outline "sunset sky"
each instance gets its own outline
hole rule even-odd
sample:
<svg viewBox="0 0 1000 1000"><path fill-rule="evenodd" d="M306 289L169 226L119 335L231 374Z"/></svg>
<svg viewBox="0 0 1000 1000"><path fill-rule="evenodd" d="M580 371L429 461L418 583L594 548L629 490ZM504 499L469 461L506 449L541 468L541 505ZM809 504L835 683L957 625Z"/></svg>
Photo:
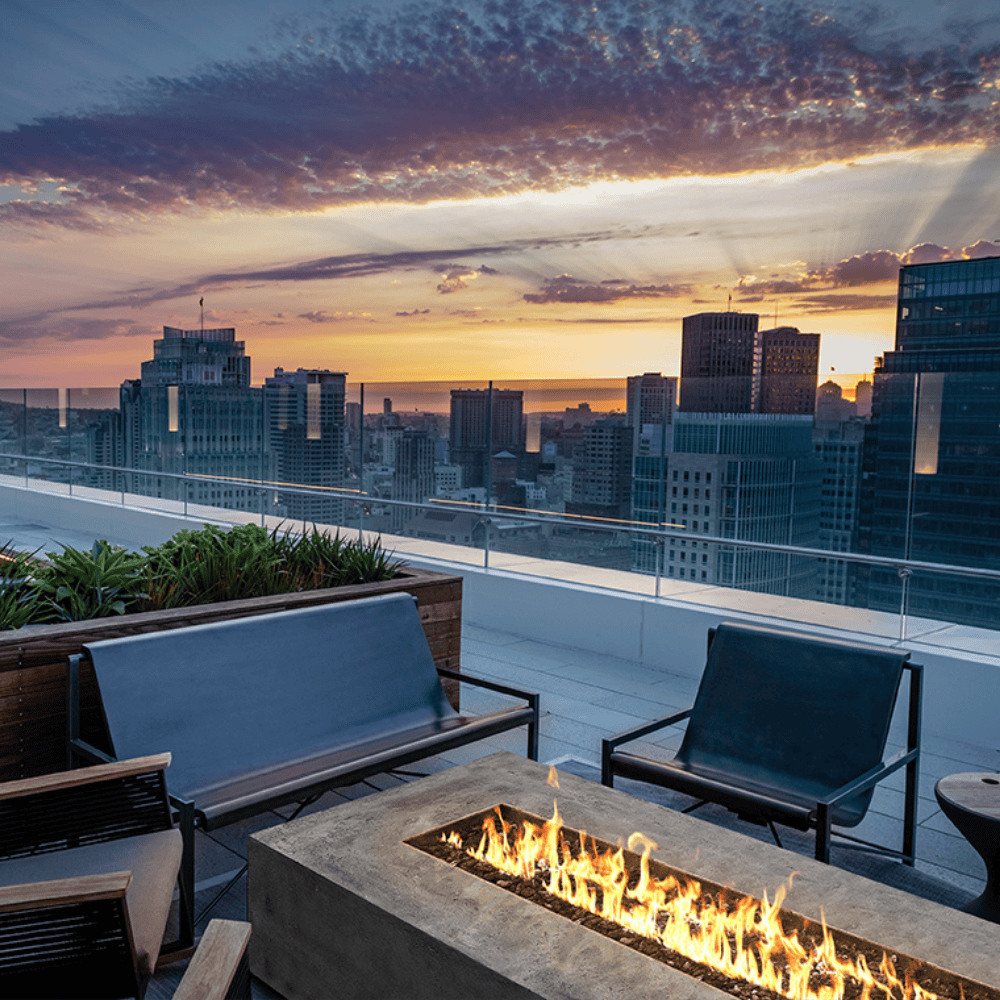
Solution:
<svg viewBox="0 0 1000 1000"><path fill-rule="evenodd" d="M822 335L821 373L869 373L874 355L892 347L898 264L1000 253L1000 7L995 0L896 0L859 4L832 0L478 0L467 4L260 0L0 0L0 386L100 386L136 377L163 325L197 327L203 295L206 326L235 326L252 359L255 382L278 366L347 370L352 381L621 377L643 371L678 372L681 316L731 307Z"/></svg>

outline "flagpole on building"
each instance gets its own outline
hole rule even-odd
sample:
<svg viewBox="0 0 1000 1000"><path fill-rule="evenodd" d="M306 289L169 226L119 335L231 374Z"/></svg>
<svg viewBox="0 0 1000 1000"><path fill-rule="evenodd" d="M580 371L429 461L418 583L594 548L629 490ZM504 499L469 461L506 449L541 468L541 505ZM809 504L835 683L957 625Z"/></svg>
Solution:
<svg viewBox="0 0 1000 1000"><path fill-rule="evenodd" d="M204 331L204 310L203 306L204 302L204 298L202 296L199 303L200 307L200 323L201 333L203 337Z"/></svg>

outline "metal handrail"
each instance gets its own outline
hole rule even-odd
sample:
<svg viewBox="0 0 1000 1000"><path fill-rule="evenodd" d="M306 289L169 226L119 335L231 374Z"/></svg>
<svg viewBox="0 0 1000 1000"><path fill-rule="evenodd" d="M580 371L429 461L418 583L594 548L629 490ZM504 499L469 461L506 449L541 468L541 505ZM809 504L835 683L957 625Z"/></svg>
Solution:
<svg viewBox="0 0 1000 1000"><path fill-rule="evenodd" d="M421 510L443 510L477 515L486 526L496 519L543 524L554 524L613 533L625 533L652 540L692 541L729 547L828 560L835 560L893 569L901 574L917 571L951 574L1000 582L1000 570L881 556L699 534L671 525L660 526L644 522L626 521L498 507L494 505L442 500L419 502L388 499L343 488L293 485L276 481L215 476L197 473L173 473L1 452L1 459L169 479L185 482L205 482L302 495L340 499L354 503Z"/></svg>

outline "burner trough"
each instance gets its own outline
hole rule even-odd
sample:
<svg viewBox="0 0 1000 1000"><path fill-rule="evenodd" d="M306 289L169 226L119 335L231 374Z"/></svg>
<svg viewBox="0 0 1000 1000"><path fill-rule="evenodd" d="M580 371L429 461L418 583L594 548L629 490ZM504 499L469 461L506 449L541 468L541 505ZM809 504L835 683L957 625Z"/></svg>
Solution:
<svg viewBox="0 0 1000 1000"><path fill-rule="evenodd" d="M519 1000L528 997L563 998L671 997L686 1000L722 1000L724 994L640 953L413 848L404 841L505 801L540 816L550 815L554 794L566 823L614 844L638 829L658 843L654 857L671 866L751 895L772 894L794 869L798 874L783 906L817 921L823 911L830 926L985 984L1000 988L1000 927L614 790L562 773L558 793L546 786L547 767L509 754L496 755L251 836L248 906L254 930L251 946L251 971L291 1000L331 997Z"/></svg>

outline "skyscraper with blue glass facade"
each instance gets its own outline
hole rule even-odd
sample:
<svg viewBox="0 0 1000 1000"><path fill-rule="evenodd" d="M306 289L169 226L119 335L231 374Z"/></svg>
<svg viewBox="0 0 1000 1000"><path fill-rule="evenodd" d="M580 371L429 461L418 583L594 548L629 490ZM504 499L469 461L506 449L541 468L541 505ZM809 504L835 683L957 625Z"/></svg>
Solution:
<svg viewBox="0 0 1000 1000"><path fill-rule="evenodd" d="M859 517L858 551L889 557L994 569L1000 567L1000 257L906 266L900 272L895 351L887 352L875 372L872 420L867 431ZM992 582L921 570L904 579L895 569L858 569L863 603L872 608L899 611L905 598L908 614L987 627L1000 627L1000 587Z"/></svg>

